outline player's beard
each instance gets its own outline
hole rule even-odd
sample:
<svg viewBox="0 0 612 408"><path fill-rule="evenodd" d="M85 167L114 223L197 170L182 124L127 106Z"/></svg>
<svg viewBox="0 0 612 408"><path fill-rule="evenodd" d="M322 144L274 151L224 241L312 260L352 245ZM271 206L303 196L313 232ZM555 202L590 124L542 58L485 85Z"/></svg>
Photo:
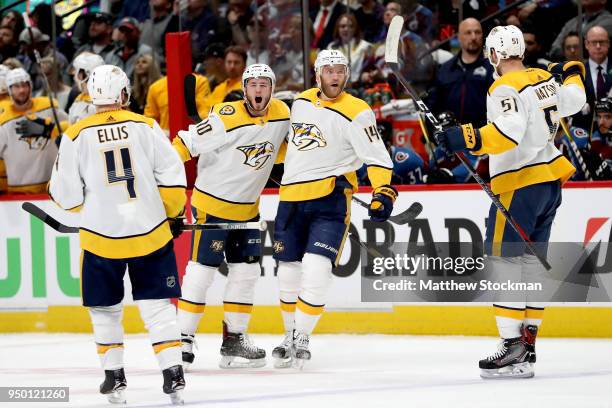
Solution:
<svg viewBox="0 0 612 408"><path fill-rule="evenodd" d="M338 83L335 87L331 84L327 84L322 81L321 84L321 90L328 98L333 99L337 98L342 92L343 90L343 84Z"/></svg>
<svg viewBox="0 0 612 408"><path fill-rule="evenodd" d="M18 107L21 107L27 105L30 99L30 95L25 96L27 97L19 98L19 99L14 96L13 97L13 104Z"/></svg>
<svg viewBox="0 0 612 408"><path fill-rule="evenodd" d="M266 95L268 96L263 96L247 97L251 109L256 113L261 113L266 109L271 98L271 95Z"/></svg>

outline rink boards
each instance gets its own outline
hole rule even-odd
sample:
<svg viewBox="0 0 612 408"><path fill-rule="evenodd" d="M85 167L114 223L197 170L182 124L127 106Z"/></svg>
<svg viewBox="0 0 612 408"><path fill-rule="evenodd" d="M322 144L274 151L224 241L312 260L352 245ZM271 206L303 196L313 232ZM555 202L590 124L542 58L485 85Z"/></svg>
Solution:
<svg viewBox="0 0 612 408"><path fill-rule="evenodd" d="M80 305L79 259L80 255L78 236L57 233L22 211L20 197L0 198L0 332L31 331L76 332L90 331L88 313ZM358 247L348 241L334 280L326 310L316 331L328 333L382 333L494 335L495 327L491 307L475 303L414 304L366 303L361 301L361 284ZM485 219L488 213L489 200L477 186L415 186L402 188L396 206L397 210L403 210L416 200L425 206L419 218L419 234L431 232L434 241L445 242L457 224L463 226L459 231L460 240L475 240L484 235ZM567 185L552 231L551 242L609 242L612 226L612 183L575 184ZM605 303L586 304L559 304L547 309L542 335L572 337L612 337L612 305ZM265 255L262 263L263 273L258 283L251 331L274 333L283 331L278 305L278 291L269 230L265 234ZM220 272L209 292L205 316L199 330L210 332L220 331L222 316L222 297L225 278ZM367 210L353 204L351 220L353 230L364 242L367 236L382 240L382 231L376 230L368 220ZM36 203L67 224L78 225L78 215L62 211L41 195L35 199ZM127 332L139 332L144 330L127 288L125 326ZM262 219L273 222L279 197L269 190L261 199ZM190 236L186 233L175 243L181 271L189 255ZM408 241L411 234L411 226L395 226L395 241ZM358 196L368 202L370 193L365 188Z"/></svg>

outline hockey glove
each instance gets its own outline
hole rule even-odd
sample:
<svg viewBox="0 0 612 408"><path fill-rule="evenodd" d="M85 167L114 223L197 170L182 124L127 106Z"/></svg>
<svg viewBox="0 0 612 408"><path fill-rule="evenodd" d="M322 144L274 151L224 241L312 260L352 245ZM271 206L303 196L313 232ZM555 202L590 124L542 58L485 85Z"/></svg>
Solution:
<svg viewBox="0 0 612 408"><path fill-rule="evenodd" d="M579 61L567 61L560 63L552 63L548 65L548 71L556 77L561 78L561 82L563 82L569 77L576 74L580 75L581 79L584 81L586 73L585 67L583 63Z"/></svg>
<svg viewBox="0 0 612 408"><path fill-rule="evenodd" d="M182 217L178 217L174 218L168 218L168 220L170 228L173 238L174 239L178 238L183 232L182 226L184 225L184 218Z"/></svg>
<svg viewBox="0 0 612 408"><path fill-rule="evenodd" d="M50 118L41 118L34 116L32 117L28 117L18 122L15 129L17 134L21 136L29 136L50 138L54 125Z"/></svg>
<svg viewBox="0 0 612 408"><path fill-rule="evenodd" d="M439 146L443 151L447 157L451 158L455 152L459 152L465 150L479 150L482 144L479 130L474 128L471 123L459 126L453 126L438 132L436 132L434 136Z"/></svg>
<svg viewBox="0 0 612 408"><path fill-rule="evenodd" d="M390 185L384 185L374 189L372 199L369 207L368 214L371 220L375 222L385 222L391 215L393 208L394 201L396 200L398 193L394 187Z"/></svg>

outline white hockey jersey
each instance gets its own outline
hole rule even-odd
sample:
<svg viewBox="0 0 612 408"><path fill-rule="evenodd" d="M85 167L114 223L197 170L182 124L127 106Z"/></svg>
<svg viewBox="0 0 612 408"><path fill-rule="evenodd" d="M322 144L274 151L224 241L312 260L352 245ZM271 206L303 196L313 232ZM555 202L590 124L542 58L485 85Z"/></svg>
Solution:
<svg viewBox="0 0 612 408"><path fill-rule="evenodd" d="M584 86L578 74L567 78L563 85L559 85L549 72L535 68L525 70L507 73L495 81L489 89L487 99L487 113L489 124L479 129L481 134L482 147L472 153L489 155L489 166L492 192L499 194L534 184L556 180L567 181L576 170L554 145L554 140L561 117L569 116L579 111L586 101Z"/></svg>
<svg viewBox="0 0 612 408"><path fill-rule="evenodd" d="M26 111L16 111L12 103L3 105L5 109L0 116L0 159L4 160L6 168L8 193L44 193L51 174L51 168L58 152L54 137L58 136L57 127L54 127L51 138L19 135L16 131L16 124L27 116L54 119L49 99L45 97L34 97L32 101L32 107ZM68 118L65 112L56 108L60 121L64 121ZM63 122L62 127L67 124Z"/></svg>
<svg viewBox="0 0 612 408"><path fill-rule="evenodd" d="M280 201L303 201L323 197L330 194L334 190L336 178L344 175L357 191L357 182L356 171L365 163L368 167L368 176L374 188L390 183L393 165L385 146L378 132L373 111L364 101L344 92L332 102L319 99L319 88L312 88L300 94L293 103L291 111L291 131L289 135L280 197Z"/></svg>
<svg viewBox="0 0 612 408"><path fill-rule="evenodd" d="M255 117L250 115L243 101L216 104L207 119L196 125L190 125L188 131L180 131L173 143L183 160L187 160L198 155L198 173L191 201L192 205L202 213L230 220L241 221L249 220L258 215L260 194L268 179L274 164L284 158L286 144L285 139L289 131L289 110L286 104L278 99L272 98L267 114L261 117Z"/></svg>
<svg viewBox="0 0 612 408"><path fill-rule="evenodd" d="M96 113L96 107L92 103L90 96L86 94L80 93L77 97L72 104L69 109L68 116L68 120L71 126L72 125L79 121Z"/></svg>
<svg viewBox="0 0 612 408"><path fill-rule="evenodd" d="M175 217L183 213L186 200L186 178L183 164L164 133L154 120L125 110L114 110L94 114L70 127L64 133L49 185L49 193L52 199L64 209L80 211L80 247L101 257L119 259L144 256L162 247L172 239L167 217Z"/></svg>

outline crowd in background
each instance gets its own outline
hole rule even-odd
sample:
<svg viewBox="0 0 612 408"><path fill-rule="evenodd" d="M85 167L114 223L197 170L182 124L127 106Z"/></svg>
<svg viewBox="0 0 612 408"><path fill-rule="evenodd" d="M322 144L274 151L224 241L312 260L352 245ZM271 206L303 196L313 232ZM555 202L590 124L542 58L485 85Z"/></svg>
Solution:
<svg viewBox="0 0 612 408"><path fill-rule="evenodd" d="M290 103L297 92L305 88L305 80L314 85L312 63L319 49L339 49L349 58L350 76L347 90L366 100L377 113L380 133L386 137L395 168L395 183L402 184L469 182L471 178L460 164L439 154L431 141L431 128L410 105L391 101L406 97L384 64L384 44L389 24L394 15L404 15L406 32L402 37L402 70L435 114L448 124L470 122L482 127L486 122L486 93L493 80L493 67L483 55L484 37L494 25L514 24L523 30L526 48L524 62L527 67L546 69L548 63L566 60L582 60L586 66L587 103L581 112L559 126L557 144L577 164L587 163L587 171L577 171L574 180L610 180L612 103L607 100L612 88L612 62L608 58L612 28L611 4L604 0L581 0L583 20L578 20L576 3L571 0L538 0L524 2L510 12L483 23L478 22L513 1L485 0L462 1L366 0L312 0L306 21L302 20L301 2L296 0L111 0L109 13L92 10L82 14L68 30L63 30L61 19L52 24L50 5L40 4L30 14L35 27L30 32L25 26L22 15L15 11L5 12L0 21L0 63L11 69L22 67L31 75L34 96L46 96L41 70L47 75L60 109L67 112L80 94L71 76L72 62L82 52L98 54L106 63L120 66L128 75L132 85L130 110L155 118L167 132L169 127L165 48L165 33L191 30L193 70L196 74L197 106L200 116L205 116L213 104L241 98L241 75L247 65L257 62L269 64L276 73L278 96ZM483 177L488 173L486 159L470 157ZM310 46L304 59L304 26L308 32ZM34 62L34 48L43 56L41 69ZM422 125L408 130L402 126L412 121ZM412 131L423 136L408 138L400 136Z"/></svg>

